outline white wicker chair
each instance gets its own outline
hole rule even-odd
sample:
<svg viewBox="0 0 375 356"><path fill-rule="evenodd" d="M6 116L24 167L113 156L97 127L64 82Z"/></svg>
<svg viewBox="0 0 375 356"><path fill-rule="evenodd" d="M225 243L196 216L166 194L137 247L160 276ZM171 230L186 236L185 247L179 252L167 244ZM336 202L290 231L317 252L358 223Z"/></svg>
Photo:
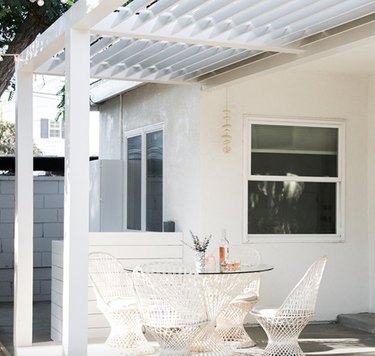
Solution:
<svg viewBox="0 0 375 356"><path fill-rule="evenodd" d="M159 343L161 347L161 351L160 355L190 355L190 346L197 333L208 323L204 296L201 283L201 279L195 275L194 269L191 269L180 263L168 263L156 262L143 265L137 268L133 272L133 278L135 290L138 298L140 308L141 318L145 327L155 338Z"/></svg>
<svg viewBox="0 0 375 356"><path fill-rule="evenodd" d="M110 334L106 341L106 345L117 351L118 353L128 355L146 355L155 352L154 348L149 344L143 334L132 281L132 274L124 270L120 262L110 254L97 252L89 253L89 276L96 295L98 308L103 312L111 327Z"/></svg>
<svg viewBox="0 0 375 356"><path fill-rule="evenodd" d="M260 274L248 274L248 283L242 294L236 297L220 314L217 319L216 330L221 337L223 341L227 342L238 348L245 348L255 346L255 342L249 336L243 326L245 318L257 302L259 301ZM256 249L246 246L241 246L241 250L237 254L241 261L241 265L246 268L246 266L257 266L260 262L260 254Z"/></svg>
<svg viewBox="0 0 375 356"><path fill-rule="evenodd" d="M254 308L251 313L258 321L265 331L268 337L268 343L264 353L267 355L277 356L292 355L304 355L298 343L298 338L301 332L307 324L313 318L315 311L315 306L320 283L327 260L327 257L322 257L312 264L303 277L284 301L280 308L276 309L270 309Z"/></svg>

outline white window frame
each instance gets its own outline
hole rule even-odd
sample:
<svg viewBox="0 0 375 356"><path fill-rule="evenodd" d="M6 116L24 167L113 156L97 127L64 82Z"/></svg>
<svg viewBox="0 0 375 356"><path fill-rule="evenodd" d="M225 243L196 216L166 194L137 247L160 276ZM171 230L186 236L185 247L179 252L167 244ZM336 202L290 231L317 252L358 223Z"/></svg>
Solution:
<svg viewBox="0 0 375 356"><path fill-rule="evenodd" d="M147 185L147 179L146 175L147 171L147 153L146 140L147 134L158 131L162 131L163 141L163 155L162 153L163 179L164 177L164 130L164 123L159 123L128 131L124 133L124 144L123 148L125 165L124 163L124 189L123 210L124 214L123 223L124 221L123 230L126 231L146 231L146 223ZM131 230L127 228L127 202L128 190L127 173L128 161L127 157L128 147L127 148L128 139L137 136L141 136L141 230ZM163 180L163 194L162 201L163 199L162 223L163 225L164 217L164 178Z"/></svg>
<svg viewBox="0 0 375 356"><path fill-rule="evenodd" d="M62 123L61 121L57 121L53 119L49 119L48 128L48 134L50 139L61 139L62 137ZM60 136L51 136L51 131L58 131L59 135ZM51 127L51 125L54 126L56 127ZM55 126L58 125L58 127Z"/></svg>
<svg viewBox="0 0 375 356"><path fill-rule="evenodd" d="M345 151L345 120L341 119L323 119L301 118L263 117L248 115L244 115L244 161L243 168L244 185L243 220L244 242L251 243L266 243L285 242L289 243L302 242L343 242L345 239L344 229L345 215ZM265 181L295 181L336 183L336 234L274 234L270 235L264 234L248 234L248 180ZM266 125L293 126L332 128L338 128L338 177L313 177L307 176L295 177L264 175L251 175L251 128L253 124Z"/></svg>

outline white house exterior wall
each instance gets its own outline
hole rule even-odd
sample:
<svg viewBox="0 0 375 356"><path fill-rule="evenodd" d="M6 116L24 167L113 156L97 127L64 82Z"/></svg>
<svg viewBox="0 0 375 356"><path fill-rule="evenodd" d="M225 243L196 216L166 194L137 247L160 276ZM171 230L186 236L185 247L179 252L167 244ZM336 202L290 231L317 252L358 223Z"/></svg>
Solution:
<svg viewBox="0 0 375 356"><path fill-rule="evenodd" d="M267 243L254 245L261 253L263 261L275 265L275 270L262 276L261 300L266 304L280 303L307 268L318 257L325 254L329 258L318 301L316 320L334 320L339 313L369 311L369 268L367 224L367 96L367 79L353 76L288 72L283 72L244 82L228 88L228 108L232 111L233 125L232 135L233 139L232 152L225 156L222 152L221 134L220 127L225 101L225 89L202 93L202 124L201 128L202 158L202 216L203 230L218 235L221 227L227 228L230 242L239 245L244 237L242 201L244 195L243 172L243 115L250 114L255 116L330 118L346 118L346 180L345 243Z"/></svg>
<svg viewBox="0 0 375 356"><path fill-rule="evenodd" d="M368 311L370 307L369 231L375 231L375 226L367 222L368 210L372 206L368 199L369 187L367 181L367 155L368 105L368 82L366 78L354 76L321 74L297 72L282 72L239 83L228 88L209 91L199 91L196 87L148 85L123 95L123 130L125 131L160 122L164 122L164 220L176 220L176 231L183 231L185 239L189 239L188 230L203 234L212 234L211 252L216 253L222 229L226 228L231 245L240 245L244 239L243 222L243 199L244 195L243 164L243 124L245 115L281 117L340 118L346 121L346 173L345 243L264 243L254 245L262 254L263 262L275 265L274 271L262 275L261 300L267 304L279 304L312 262L323 254L329 258L318 301L316 320L334 320L339 313ZM228 154L223 153L222 135L223 113L226 101L226 96L232 119L232 151ZM118 103L119 98L107 103L106 107ZM106 118L108 113L101 117Z"/></svg>
<svg viewBox="0 0 375 356"><path fill-rule="evenodd" d="M162 122L164 126L163 179L163 193L164 197L163 208L163 221L171 220L176 222L176 230L185 232L184 236L189 236L189 229L196 231L200 228L200 203L201 199L200 190L200 164L199 157L200 95L199 87L189 86L145 85L122 96L123 114L123 121L122 128L124 137L126 132ZM120 116L118 108L119 96L107 102L100 108L101 116L101 129L105 134L101 133L100 148L100 158L115 159L119 157L118 150L122 139L116 135L120 125ZM124 144L122 157L126 157L125 146Z"/></svg>
<svg viewBox="0 0 375 356"><path fill-rule="evenodd" d="M99 157L102 159L122 159L121 144L121 133L120 106L121 100L120 96L112 99L100 106L100 112L99 149Z"/></svg>

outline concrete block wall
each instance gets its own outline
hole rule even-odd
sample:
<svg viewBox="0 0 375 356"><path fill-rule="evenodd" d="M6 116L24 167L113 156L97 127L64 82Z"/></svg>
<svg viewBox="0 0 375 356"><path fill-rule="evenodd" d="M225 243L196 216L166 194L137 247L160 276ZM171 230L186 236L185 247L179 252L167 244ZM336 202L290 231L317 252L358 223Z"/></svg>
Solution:
<svg viewBox="0 0 375 356"><path fill-rule="evenodd" d="M64 177L34 177L34 300L50 300L51 296L51 245L53 240L61 240L63 236ZM14 258L14 221L15 193L15 181L14 177L0 176L0 301L13 301Z"/></svg>

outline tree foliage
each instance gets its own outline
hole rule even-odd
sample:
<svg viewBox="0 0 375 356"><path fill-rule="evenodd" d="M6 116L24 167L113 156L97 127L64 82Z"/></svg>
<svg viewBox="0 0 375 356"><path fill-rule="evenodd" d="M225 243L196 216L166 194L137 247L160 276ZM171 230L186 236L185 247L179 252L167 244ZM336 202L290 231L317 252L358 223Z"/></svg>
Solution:
<svg viewBox="0 0 375 356"><path fill-rule="evenodd" d="M0 154L5 155L14 155L16 152L16 138L15 123L2 120L0 120ZM36 156L42 155L42 152L37 146L33 145L33 155Z"/></svg>
<svg viewBox="0 0 375 356"><path fill-rule="evenodd" d="M75 0L69 0L67 4L63 4L58 0L46 0L44 6L38 6L36 2L32 3L28 0L0 0L0 54L10 53L15 54L21 53L29 44L31 44L37 35L45 30L64 13ZM14 61L13 57L4 57L2 62L0 62L0 97L8 87L14 85L11 80L14 74Z"/></svg>

